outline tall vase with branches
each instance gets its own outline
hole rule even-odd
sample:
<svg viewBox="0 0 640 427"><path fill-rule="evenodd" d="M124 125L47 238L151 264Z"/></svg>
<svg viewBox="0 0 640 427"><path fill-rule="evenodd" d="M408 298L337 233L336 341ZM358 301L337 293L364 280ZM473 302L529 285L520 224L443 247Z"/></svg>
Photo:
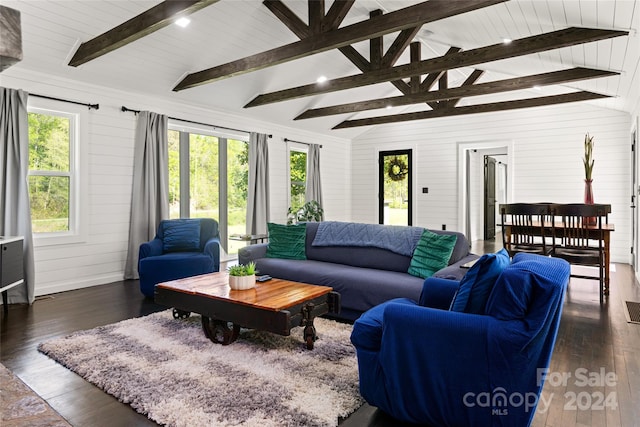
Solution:
<svg viewBox="0 0 640 427"><path fill-rule="evenodd" d="M586 133L584 141L584 155L583 162L585 173L585 183L584 204L593 204L594 202L593 192L592 185L592 175L594 164L593 153L594 141L594 137Z"/></svg>

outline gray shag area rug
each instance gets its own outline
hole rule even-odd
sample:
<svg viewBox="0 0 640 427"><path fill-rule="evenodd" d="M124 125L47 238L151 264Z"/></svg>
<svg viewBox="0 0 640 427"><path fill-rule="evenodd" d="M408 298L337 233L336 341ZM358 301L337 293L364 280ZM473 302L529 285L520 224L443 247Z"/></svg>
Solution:
<svg viewBox="0 0 640 427"><path fill-rule="evenodd" d="M171 309L144 317L131 319L41 343L37 349L159 424L174 426L337 426L340 418L346 417L362 405L363 401L359 393L357 362L354 349L349 339L352 326L321 318L314 320L319 338L313 350L307 350L302 338L302 328L293 328L289 337L259 331L242 329L237 341L227 346L212 343L202 332L200 315L194 314L186 320L173 320Z"/></svg>

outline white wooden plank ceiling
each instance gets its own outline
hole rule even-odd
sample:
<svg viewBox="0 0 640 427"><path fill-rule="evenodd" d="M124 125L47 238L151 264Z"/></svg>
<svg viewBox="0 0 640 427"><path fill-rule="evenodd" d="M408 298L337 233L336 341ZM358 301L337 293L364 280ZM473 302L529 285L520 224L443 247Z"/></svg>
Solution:
<svg viewBox="0 0 640 427"><path fill-rule="evenodd" d="M145 93L307 130L350 138L369 129L359 128L332 131L331 127L344 120L386 114L379 110L298 121L292 120L305 109L399 95L399 91L387 83L246 109L242 106L259 94L311 83L321 74L330 79L359 73L356 67L335 50L180 92L171 92L173 88L186 74L222 64L299 40L258 0L222 0L191 15L191 23L186 29L172 25L76 68L66 65L79 45L156 5L160 1L88 0L6 0L2 4L22 11L22 21L24 60L2 73L19 75L22 68L135 93ZM424 25L416 38L422 42L422 59L443 55L451 45L466 50L498 43L505 38L516 39L574 26L631 31L630 35L477 66L486 71L479 82L560 70L578 66L620 72L621 75L544 88L537 95L532 88L530 97L584 90L613 96L590 102L601 107L631 112L640 98L639 62L640 58L640 2L631 0L513 0L505 3ZM394 11L421 2L413 0L357 0L341 26L365 20L372 10ZM307 3L302 0L283 0L285 4L307 22ZM449 73L450 86L458 86L470 73L472 69L457 69ZM504 95L463 99L459 106L496 100L512 99L513 95ZM389 113L426 110L427 106L394 107ZM368 42L359 42L355 46L365 58L369 56ZM394 38L393 34L385 37L385 49ZM409 61L406 51L398 65Z"/></svg>

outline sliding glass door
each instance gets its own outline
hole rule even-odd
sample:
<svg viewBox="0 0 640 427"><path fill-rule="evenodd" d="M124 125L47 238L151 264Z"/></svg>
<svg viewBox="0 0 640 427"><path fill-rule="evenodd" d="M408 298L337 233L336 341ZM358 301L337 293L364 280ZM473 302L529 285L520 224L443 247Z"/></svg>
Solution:
<svg viewBox="0 0 640 427"><path fill-rule="evenodd" d="M238 249L246 243L228 239L231 234L246 234L246 217L248 174L248 145L246 141L221 137L198 130L182 129L169 129L169 190L170 218L194 218L209 217L217 220L220 227L220 236L223 249L230 255L236 254Z"/></svg>

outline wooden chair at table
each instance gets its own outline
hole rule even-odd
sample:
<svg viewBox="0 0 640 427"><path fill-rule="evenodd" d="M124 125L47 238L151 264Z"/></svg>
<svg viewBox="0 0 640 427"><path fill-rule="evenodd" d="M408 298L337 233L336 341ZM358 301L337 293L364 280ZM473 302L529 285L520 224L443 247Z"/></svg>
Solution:
<svg viewBox="0 0 640 427"><path fill-rule="evenodd" d="M551 236L551 232L547 218L549 214L549 206L545 204L523 203L501 204L500 206L503 246L508 252L511 257L519 252L523 252L544 255L550 255L552 248L551 242L547 242L547 237Z"/></svg>
<svg viewBox="0 0 640 427"><path fill-rule="evenodd" d="M564 259L573 265L598 267L598 276L571 273L571 277L595 280L599 280L599 295L601 304L605 293L604 285L605 271L605 257L603 223L608 223L608 215L611 211L611 205L595 204L557 204L552 206L554 219L553 224L553 247L552 256ZM560 223L556 223L559 219Z"/></svg>

